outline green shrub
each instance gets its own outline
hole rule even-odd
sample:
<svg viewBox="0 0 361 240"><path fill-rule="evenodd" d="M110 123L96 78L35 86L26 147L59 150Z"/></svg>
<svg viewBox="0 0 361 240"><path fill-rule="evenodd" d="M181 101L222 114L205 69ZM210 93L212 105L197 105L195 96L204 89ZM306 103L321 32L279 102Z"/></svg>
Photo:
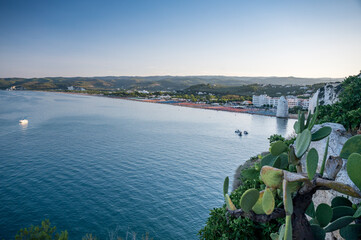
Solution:
<svg viewBox="0 0 361 240"><path fill-rule="evenodd" d="M68 233L66 230L61 232L60 234L56 232L56 227L51 225L50 221L48 219L46 220L41 222L41 226L33 226L33 225L28 228L21 229L17 234L15 237L16 240L67 240L68 238Z"/></svg>
<svg viewBox="0 0 361 240"><path fill-rule="evenodd" d="M277 134L272 134L274 135L271 135L268 139L270 143L271 144L278 141L282 141L283 142L288 146L291 144L293 144L296 138L295 137L289 138L291 139L286 139L282 136Z"/></svg>

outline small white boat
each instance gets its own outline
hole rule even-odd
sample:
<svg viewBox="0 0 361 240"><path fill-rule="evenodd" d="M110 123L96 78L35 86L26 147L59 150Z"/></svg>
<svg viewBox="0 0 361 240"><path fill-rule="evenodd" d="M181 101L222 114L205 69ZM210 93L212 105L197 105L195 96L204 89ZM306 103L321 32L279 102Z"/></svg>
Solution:
<svg viewBox="0 0 361 240"><path fill-rule="evenodd" d="M28 120L26 119L21 119L23 120L19 120L19 124L25 125L28 124Z"/></svg>

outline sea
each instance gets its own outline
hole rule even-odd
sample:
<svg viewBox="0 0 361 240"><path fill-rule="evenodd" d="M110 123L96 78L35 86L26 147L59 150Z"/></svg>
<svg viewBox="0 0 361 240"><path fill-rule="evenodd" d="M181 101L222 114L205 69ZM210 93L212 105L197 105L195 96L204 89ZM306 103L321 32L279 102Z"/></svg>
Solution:
<svg viewBox="0 0 361 240"><path fill-rule="evenodd" d="M24 91L0 91L0 239L13 239L19 229L40 224L42 220L49 219L52 225L56 226L58 231L67 230L69 234L69 239L81 239L87 234L91 234L99 239L113 239L117 236L127 239L133 239L135 233L138 240L147 233L154 239L199 239L198 232L205 225L211 209L219 207L224 203L222 191L224 178L229 175L231 187L236 168L251 157L268 150L269 144L268 137L273 134L290 136L295 120L256 115L190 108L156 103L149 103L104 97L46 92ZM250 133L241 137L234 133L238 129ZM29 120L28 125L20 125L19 120L25 118Z"/></svg>

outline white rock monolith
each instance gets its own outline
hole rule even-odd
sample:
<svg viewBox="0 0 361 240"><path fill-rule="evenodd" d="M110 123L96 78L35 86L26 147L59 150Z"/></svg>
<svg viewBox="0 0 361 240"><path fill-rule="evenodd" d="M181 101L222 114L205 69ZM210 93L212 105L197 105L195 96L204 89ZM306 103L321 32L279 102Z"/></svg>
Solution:
<svg viewBox="0 0 361 240"><path fill-rule="evenodd" d="M281 96L278 102L277 108L276 117L285 118L289 117L288 116L288 103L284 96Z"/></svg>

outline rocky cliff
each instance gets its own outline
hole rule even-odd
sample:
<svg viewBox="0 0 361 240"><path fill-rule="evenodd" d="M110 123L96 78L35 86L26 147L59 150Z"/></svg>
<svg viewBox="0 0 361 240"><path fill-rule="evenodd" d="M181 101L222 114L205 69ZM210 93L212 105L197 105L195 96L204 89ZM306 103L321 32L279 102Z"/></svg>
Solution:
<svg viewBox="0 0 361 240"><path fill-rule="evenodd" d="M338 97L340 93L342 88L341 83L333 83L331 84L327 84L323 87L317 90L315 94L311 98L308 110L309 110L312 114L317 104L317 98L319 101L319 105L327 105L332 104L338 101Z"/></svg>

